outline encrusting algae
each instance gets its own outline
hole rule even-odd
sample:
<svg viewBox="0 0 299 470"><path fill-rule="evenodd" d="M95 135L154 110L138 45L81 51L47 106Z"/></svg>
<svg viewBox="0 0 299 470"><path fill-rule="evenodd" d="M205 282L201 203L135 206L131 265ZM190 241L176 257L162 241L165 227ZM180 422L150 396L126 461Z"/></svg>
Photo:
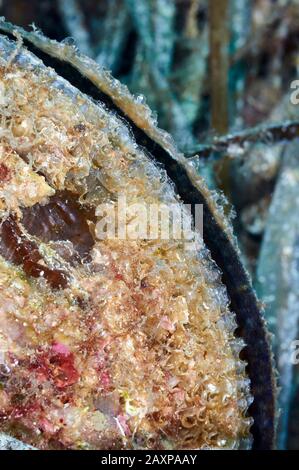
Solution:
<svg viewBox="0 0 299 470"><path fill-rule="evenodd" d="M100 103L94 102L71 85L24 48L10 61L16 44L0 35L0 209L1 213L0 272L0 430L39 449L172 449L247 448L251 445L250 427L253 421L246 413L251 402L250 383L245 373L245 364L238 356L245 343L234 335L236 324L219 271L202 242L197 251L185 249L185 240L98 239L96 235L97 207L104 202L117 207L119 195L125 196L128 204L182 204L164 170L136 143L126 123Z"/></svg>

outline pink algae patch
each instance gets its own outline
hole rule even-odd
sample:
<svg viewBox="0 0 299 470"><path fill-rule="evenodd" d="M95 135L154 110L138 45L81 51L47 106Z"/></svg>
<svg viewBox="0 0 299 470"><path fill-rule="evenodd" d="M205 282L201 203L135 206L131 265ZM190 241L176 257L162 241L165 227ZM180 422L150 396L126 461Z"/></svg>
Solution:
<svg viewBox="0 0 299 470"><path fill-rule="evenodd" d="M79 374L74 364L74 355L69 351L68 347L60 343L54 343L49 351L43 352L37 356L35 360L31 365L30 369L36 373L40 381L50 380L59 389L63 389L76 383L79 378Z"/></svg>
<svg viewBox="0 0 299 470"><path fill-rule="evenodd" d="M55 354L65 355L66 356L70 354L71 353L68 347L62 343L56 342L52 345L52 352Z"/></svg>

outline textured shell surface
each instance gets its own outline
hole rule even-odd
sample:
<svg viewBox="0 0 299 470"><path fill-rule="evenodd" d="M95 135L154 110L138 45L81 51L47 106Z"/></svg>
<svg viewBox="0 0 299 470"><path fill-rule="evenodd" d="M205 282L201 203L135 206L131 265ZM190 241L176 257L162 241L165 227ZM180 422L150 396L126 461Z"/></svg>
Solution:
<svg viewBox="0 0 299 470"><path fill-rule="evenodd" d="M271 357L262 318L245 272L240 262L231 230L215 200L193 168L176 150L171 138L157 128L148 108L133 97L105 71L100 69L69 45L50 41L39 33L29 33L1 21L0 28L10 37L0 36L0 209L1 213L0 272L0 413L1 447L20 448L17 440L40 449L227 449L250 448L253 436L256 448L268 448L273 445L274 407ZM162 238L159 225L157 239L98 237L99 207L105 206L108 216L119 211L122 197L130 208L139 203L156 207L163 204L181 213L184 202L204 204L204 240L194 231L196 249L186 250L186 239ZM175 229L180 222L174 217L170 224ZM246 345L244 357L250 367L239 356ZM127 230L131 221L129 216L124 222ZM237 338L235 331L238 325L241 332ZM34 54L27 49L32 42Z"/></svg>

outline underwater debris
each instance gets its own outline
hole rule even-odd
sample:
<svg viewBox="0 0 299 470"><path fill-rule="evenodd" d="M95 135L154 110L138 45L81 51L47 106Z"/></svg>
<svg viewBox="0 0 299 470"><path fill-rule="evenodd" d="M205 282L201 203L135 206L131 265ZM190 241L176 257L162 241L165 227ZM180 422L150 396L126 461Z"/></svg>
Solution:
<svg viewBox="0 0 299 470"><path fill-rule="evenodd" d="M299 278L299 228L297 211L299 207L298 192L299 176L298 172L297 147L294 143L286 149L274 195L271 203L266 227L257 269L256 289L258 294L264 301L266 306L265 313L270 330L273 334L272 339L277 359L277 366L279 373L279 382L281 389L278 399L281 412L278 446L285 449L288 430L289 417L294 390L294 380L295 366L292 362L292 342L298 338L299 312L298 306L299 300L298 288Z"/></svg>
<svg viewBox="0 0 299 470"><path fill-rule="evenodd" d="M29 446L7 435L0 433L0 449L3 450L36 450L31 446Z"/></svg>
<svg viewBox="0 0 299 470"><path fill-rule="evenodd" d="M299 137L299 121L285 121L282 123L274 123L229 134L224 137L215 138L213 142L209 145L201 145L194 148L192 153L187 152L186 158L202 157L221 158L223 152L227 152L230 157L235 155L234 149L238 150L239 155L243 156L247 147L254 143L263 144L270 144L274 145L276 143L295 140Z"/></svg>

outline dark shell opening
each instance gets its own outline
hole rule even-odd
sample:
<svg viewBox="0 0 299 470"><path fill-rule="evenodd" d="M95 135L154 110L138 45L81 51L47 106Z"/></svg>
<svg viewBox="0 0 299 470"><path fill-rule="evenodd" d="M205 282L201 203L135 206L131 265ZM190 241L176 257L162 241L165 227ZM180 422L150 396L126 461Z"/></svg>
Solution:
<svg viewBox="0 0 299 470"><path fill-rule="evenodd" d="M44 278L53 289L67 288L68 282L68 274L62 269L55 269L48 267L39 250L38 240L48 244L66 261L73 265L90 261L89 255L94 243L87 221L95 219L93 211L83 207L76 199L75 195L68 191L56 193L45 205L37 204L30 208L24 208L21 221L14 216L10 216L2 222L0 230L0 253L7 260L21 266L29 277ZM29 236L35 236L34 241Z"/></svg>
<svg viewBox="0 0 299 470"><path fill-rule="evenodd" d="M62 255L62 257L73 263L78 262L89 262L89 254L94 244L94 241L89 229L87 220L94 221L94 211L81 205L74 194L68 191L61 191L52 196L46 205L37 204L30 208L25 208L23 211L22 224L28 233L38 238L44 243L70 241L70 249L72 253L68 254L67 245L63 251L63 244L60 245L56 243L56 247Z"/></svg>

